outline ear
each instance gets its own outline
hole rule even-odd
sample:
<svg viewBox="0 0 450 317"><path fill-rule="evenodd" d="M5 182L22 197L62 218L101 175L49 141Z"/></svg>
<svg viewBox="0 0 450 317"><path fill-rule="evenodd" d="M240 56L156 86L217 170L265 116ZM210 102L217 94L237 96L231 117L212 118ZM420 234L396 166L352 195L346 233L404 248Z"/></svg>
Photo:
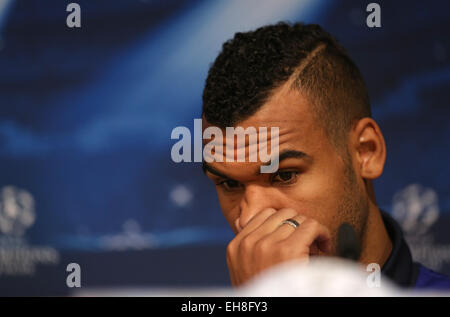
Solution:
<svg viewBox="0 0 450 317"><path fill-rule="evenodd" d="M386 158L386 147L384 138L378 125L372 118L364 118L359 120L353 130L353 140L354 148L356 151L356 157L359 167L361 176L366 179L373 179L377 178L382 174Z"/></svg>

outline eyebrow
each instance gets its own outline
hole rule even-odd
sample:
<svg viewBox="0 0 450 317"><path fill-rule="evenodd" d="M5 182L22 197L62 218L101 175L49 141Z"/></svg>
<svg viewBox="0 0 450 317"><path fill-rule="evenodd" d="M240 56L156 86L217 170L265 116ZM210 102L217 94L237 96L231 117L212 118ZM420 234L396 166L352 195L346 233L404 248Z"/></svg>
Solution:
<svg viewBox="0 0 450 317"><path fill-rule="evenodd" d="M304 159L311 161L313 158L309 155L301 151L293 150L284 150L286 151L282 151L279 155L279 163L280 163L284 160L289 158ZM222 173L217 170L204 161L202 163L202 169L204 173L208 172L219 177L225 178L226 179L233 180L233 179ZM258 175L262 173L260 173L260 168L258 166L256 173L254 174ZM269 162L262 164L265 165L269 165L271 164L270 160Z"/></svg>
<svg viewBox="0 0 450 317"><path fill-rule="evenodd" d="M231 178L224 174L218 171L212 167L204 161L202 163L202 169L204 173L208 172L222 178L233 180Z"/></svg>
<svg viewBox="0 0 450 317"><path fill-rule="evenodd" d="M301 151L293 150L283 150L279 155L279 161L277 162L281 163L284 160L289 158L304 159L311 161L312 159L313 158L309 155ZM271 161L270 160L269 162L262 164L267 166L271 165Z"/></svg>

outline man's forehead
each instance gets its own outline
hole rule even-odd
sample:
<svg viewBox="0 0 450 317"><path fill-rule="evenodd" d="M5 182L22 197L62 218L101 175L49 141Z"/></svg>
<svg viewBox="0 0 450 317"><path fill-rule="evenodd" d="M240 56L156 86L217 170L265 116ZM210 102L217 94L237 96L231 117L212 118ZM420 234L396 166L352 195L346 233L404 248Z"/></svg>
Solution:
<svg viewBox="0 0 450 317"><path fill-rule="evenodd" d="M311 112L311 105L308 98L307 98L296 89L287 89L285 84L274 91L263 105L252 115L234 125L235 126L239 126L244 128L253 127L257 129L260 127L280 127L280 135L283 129L288 131L285 132L292 132L290 127L294 127L297 129L301 129L312 124L314 119ZM216 125L209 123L203 116L203 129ZM224 127L220 128L225 131Z"/></svg>
<svg viewBox="0 0 450 317"><path fill-rule="evenodd" d="M203 144L210 147L215 158L219 157L223 157L225 162L226 152L235 157L240 152L243 156L246 163L242 164L238 162L224 165L238 167L247 166L247 168L252 168L250 163L252 155L261 163L259 159L259 154L261 149L266 151L272 147L272 129L276 128L277 145L280 151L287 149L297 150L313 156L318 146L320 135L316 133L318 131L317 126L310 111L308 100L295 90L289 90L285 88L280 88L277 92L273 93L263 106L255 113L248 118L240 122L233 127L228 127L230 133L227 134L227 128L216 126L207 122L203 116L203 126L204 132L211 127L218 128L223 132L218 135L210 130L203 139ZM236 128L241 128L240 133L236 133ZM241 136L240 143L238 134ZM230 154L233 150L235 154Z"/></svg>
<svg viewBox="0 0 450 317"><path fill-rule="evenodd" d="M229 162L225 161L221 162L212 162L208 163L204 161L203 164L203 171L219 177L240 180L243 178L249 178L249 179L263 175L261 172L261 164L267 165L271 163L251 162ZM309 165L314 161L314 157L307 153L293 148L286 148L280 151L279 160L280 163L286 160L293 159L299 160Z"/></svg>

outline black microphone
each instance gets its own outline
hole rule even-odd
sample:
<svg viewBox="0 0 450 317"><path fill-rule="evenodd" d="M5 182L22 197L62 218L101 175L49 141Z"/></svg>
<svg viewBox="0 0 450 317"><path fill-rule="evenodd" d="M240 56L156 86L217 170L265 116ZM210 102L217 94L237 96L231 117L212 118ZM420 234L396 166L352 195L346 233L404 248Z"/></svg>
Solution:
<svg viewBox="0 0 450 317"><path fill-rule="evenodd" d="M338 229L337 240L337 250L338 256L347 259L356 261L360 258L361 248L359 240L355 231L351 225L347 223L343 223Z"/></svg>

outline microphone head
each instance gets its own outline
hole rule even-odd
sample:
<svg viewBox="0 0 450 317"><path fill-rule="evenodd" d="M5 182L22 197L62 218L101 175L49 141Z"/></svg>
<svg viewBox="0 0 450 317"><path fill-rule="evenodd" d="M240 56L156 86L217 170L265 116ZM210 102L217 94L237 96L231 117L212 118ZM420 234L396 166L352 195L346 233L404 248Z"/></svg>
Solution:
<svg viewBox="0 0 450 317"><path fill-rule="evenodd" d="M360 258L361 248L359 240L355 231L351 225L347 223L343 223L338 229L337 240L337 252L340 257L347 259L356 261Z"/></svg>

